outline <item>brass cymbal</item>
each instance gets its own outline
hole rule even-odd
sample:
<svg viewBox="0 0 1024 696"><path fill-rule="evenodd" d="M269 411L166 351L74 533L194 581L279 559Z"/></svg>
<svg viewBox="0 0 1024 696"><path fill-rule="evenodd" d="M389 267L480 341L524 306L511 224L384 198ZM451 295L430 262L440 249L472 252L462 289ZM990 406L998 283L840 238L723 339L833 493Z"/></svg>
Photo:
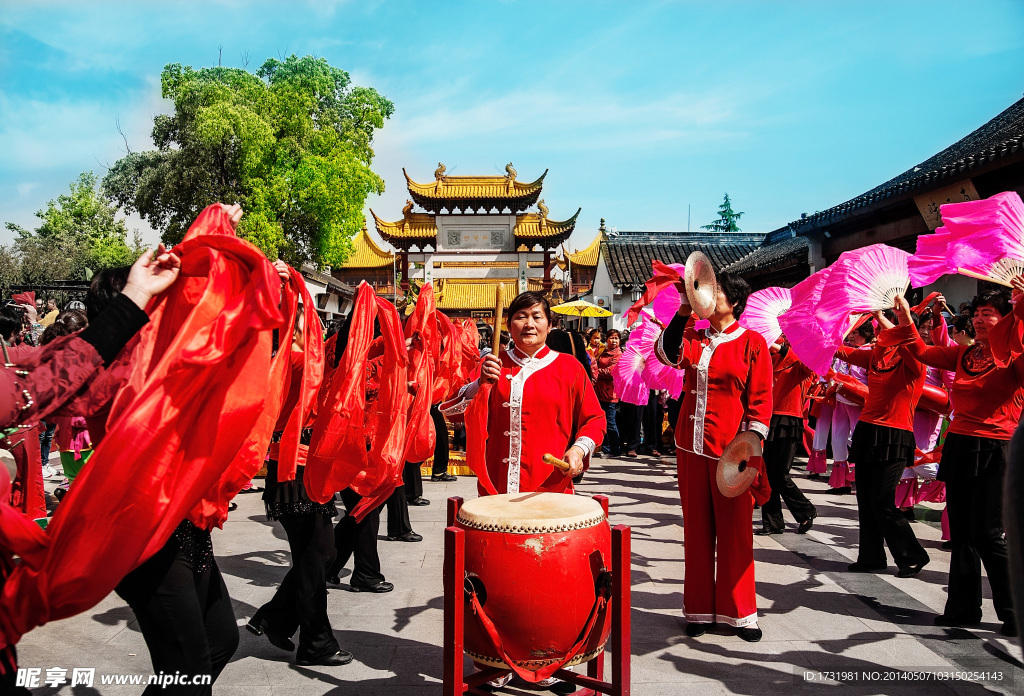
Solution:
<svg viewBox="0 0 1024 696"><path fill-rule="evenodd" d="M694 313L701 319L706 319L714 313L717 301L718 283L711 262L706 255L699 251L694 251L688 257L685 264L684 281L687 297Z"/></svg>
<svg viewBox="0 0 1024 696"><path fill-rule="evenodd" d="M746 491L753 482L757 475L757 469L747 466L748 459L762 456L762 448L759 436L751 431L745 431L738 434L726 447L719 459L716 476L716 482L721 493L725 496L731 498L737 497Z"/></svg>

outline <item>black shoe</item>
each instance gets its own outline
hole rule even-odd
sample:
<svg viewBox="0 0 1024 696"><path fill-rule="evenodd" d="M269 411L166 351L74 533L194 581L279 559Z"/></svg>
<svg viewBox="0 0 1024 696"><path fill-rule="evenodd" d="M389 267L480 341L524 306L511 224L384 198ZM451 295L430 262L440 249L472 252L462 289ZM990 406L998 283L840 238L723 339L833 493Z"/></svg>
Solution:
<svg viewBox="0 0 1024 696"><path fill-rule="evenodd" d="M686 636L693 638L701 636L707 633L707 632L712 625L711 623L701 623L687 622L685 629Z"/></svg>
<svg viewBox="0 0 1024 696"><path fill-rule="evenodd" d="M767 527L762 527L764 528L759 529L754 532L755 535L759 536L778 535L783 534L785 530L783 528L775 529Z"/></svg>
<svg viewBox="0 0 1024 696"><path fill-rule="evenodd" d="M808 474L807 478L811 480L816 480L821 479L821 474L817 473L812 473Z"/></svg>
<svg viewBox="0 0 1024 696"><path fill-rule="evenodd" d="M383 593L391 592L394 588L394 586L391 582L381 581L374 584L366 586L358 585L351 583L350 586L352 592L360 592Z"/></svg>
<svg viewBox="0 0 1024 696"><path fill-rule="evenodd" d="M341 666L349 664L353 659L353 654L345 650L340 649L335 654L320 658L296 658L296 664L300 666Z"/></svg>
<svg viewBox="0 0 1024 696"><path fill-rule="evenodd" d="M452 482L457 480L457 476L448 473L444 473L439 475L431 475L431 482Z"/></svg>
<svg viewBox="0 0 1024 696"><path fill-rule="evenodd" d="M909 521L916 521L916 516L915 512L913 508L909 508L901 511L904 517Z"/></svg>
<svg viewBox="0 0 1024 696"><path fill-rule="evenodd" d="M422 497L418 497L408 501L408 505L413 506L426 506L430 505L430 500L426 499Z"/></svg>
<svg viewBox="0 0 1024 696"><path fill-rule="evenodd" d="M578 690L577 686L570 682L564 681L557 681L547 689L551 692L565 696L573 694Z"/></svg>
<svg viewBox="0 0 1024 696"><path fill-rule="evenodd" d="M908 578L913 577L920 573L923 568L929 563L930 559L926 558L923 562L899 569L896 574L896 577L901 578Z"/></svg>
<svg viewBox="0 0 1024 696"><path fill-rule="evenodd" d="M601 451L600 450L596 450L591 456L592 459L596 459L606 457L607 455Z"/></svg>
<svg viewBox="0 0 1024 696"><path fill-rule="evenodd" d="M797 530L797 534L805 534L812 528L813 524L813 518L804 521L799 524Z"/></svg>
<svg viewBox="0 0 1024 696"><path fill-rule="evenodd" d="M278 634L270 629L267 621L257 612L249 621L246 625L247 630L251 633L258 636L265 635L271 644L280 649L291 652L295 650L295 646L293 642L289 637Z"/></svg>
<svg viewBox="0 0 1024 696"><path fill-rule="evenodd" d="M1000 632L1003 636L1010 637L1018 637L1018 627L1015 618L1003 622Z"/></svg>
<svg viewBox="0 0 1024 696"><path fill-rule="evenodd" d="M339 575L330 575L327 579L327 583L331 585L340 585L341 583Z"/></svg>
<svg viewBox="0 0 1024 696"><path fill-rule="evenodd" d="M824 492L827 494L834 495L847 495L852 493L852 487L848 486L844 486L846 487L832 488Z"/></svg>
<svg viewBox="0 0 1024 696"><path fill-rule="evenodd" d="M951 541L943 541L940 547L944 550L950 550L952 549L952 545Z"/></svg>
<svg viewBox="0 0 1024 696"><path fill-rule="evenodd" d="M981 624L981 617L980 615L975 618L964 617L960 617L943 613L934 617L933 621L936 626L951 627L956 627L975 626Z"/></svg>
<svg viewBox="0 0 1024 696"><path fill-rule="evenodd" d="M884 564L880 565L869 565L858 561L848 565L848 572L871 573L876 573L885 571L888 566Z"/></svg>
<svg viewBox="0 0 1024 696"><path fill-rule="evenodd" d="M387 541L419 542L423 540L422 536L412 531L411 531L399 536L387 536Z"/></svg>
<svg viewBox="0 0 1024 696"><path fill-rule="evenodd" d="M736 635L746 642L759 642L762 637L762 630L756 626L736 628Z"/></svg>

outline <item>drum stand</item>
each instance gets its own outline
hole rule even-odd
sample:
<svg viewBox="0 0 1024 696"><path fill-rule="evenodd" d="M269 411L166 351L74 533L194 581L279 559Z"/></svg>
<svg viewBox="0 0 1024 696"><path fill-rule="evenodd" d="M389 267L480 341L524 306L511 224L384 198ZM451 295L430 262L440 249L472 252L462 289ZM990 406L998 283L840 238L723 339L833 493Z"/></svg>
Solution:
<svg viewBox="0 0 1024 696"><path fill-rule="evenodd" d="M464 612L465 540L463 530L454 525L463 501L462 497L450 497L448 501L443 573L444 597L443 696L487 696L488 692L478 689L481 685L509 674L511 670L491 667L467 675L464 671ZM631 625L630 620L631 603L630 528L626 525L616 525L611 531L612 618L611 633L611 682L604 681L604 651L587 663L587 674L583 675L561 668L552 676L580 687L572 696L595 696L600 693L615 696L630 696ZM607 517L609 497L595 494L594 499L601 504Z"/></svg>

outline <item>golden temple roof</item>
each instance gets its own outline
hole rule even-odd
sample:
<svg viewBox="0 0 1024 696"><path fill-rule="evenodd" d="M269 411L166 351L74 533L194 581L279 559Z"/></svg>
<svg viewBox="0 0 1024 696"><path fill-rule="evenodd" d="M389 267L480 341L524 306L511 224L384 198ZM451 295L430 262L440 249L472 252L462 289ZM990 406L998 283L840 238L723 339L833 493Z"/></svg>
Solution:
<svg viewBox="0 0 1024 696"><path fill-rule="evenodd" d="M354 250L350 257L340 266L344 268L380 268L392 265L394 258L394 254L384 250L369 236L365 224L359 234L353 241Z"/></svg>
<svg viewBox="0 0 1024 696"><path fill-rule="evenodd" d="M403 218L393 222L382 220L371 210L377 230L383 239L400 248L404 248L414 244L419 247L436 245L437 229L434 214L414 213L407 207ZM572 217L563 221L555 221L535 213L517 214L514 231L516 247L524 245L529 248L541 242L554 245L560 243L569 237L574 230L576 221L581 211L579 208Z"/></svg>
<svg viewBox="0 0 1024 696"><path fill-rule="evenodd" d="M403 167L409 193L418 204L435 213L444 208L450 211L454 208L478 210L502 209L507 207L514 212L520 212L537 202L547 170L537 180L527 183L516 180L517 173L510 162L506 167L506 174L502 176L449 176L445 174L445 165L439 163L433 183L420 183L412 180Z"/></svg>
<svg viewBox="0 0 1024 696"><path fill-rule="evenodd" d="M604 234L600 231L591 243L584 249L568 254L568 261L575 266L597 267L598 259L600 251L600 245L604 238ZM563 254L563 257L556 259L558 266L565 271L568 264Z"/></svg>
<svg viewBox="0 0 1024 696"><path fill-rule="evenodd" d="M448 279L435 279L435 293L437 308L441 310L494 310L496 295L495 291L498 283L503 285L504 310L508 308L512 301L518 294L518 281L514 279ZM528 278L528 291L542 291L542 280L538 278ZM561 283L553 280L553 289L561 288Z"/></svg>

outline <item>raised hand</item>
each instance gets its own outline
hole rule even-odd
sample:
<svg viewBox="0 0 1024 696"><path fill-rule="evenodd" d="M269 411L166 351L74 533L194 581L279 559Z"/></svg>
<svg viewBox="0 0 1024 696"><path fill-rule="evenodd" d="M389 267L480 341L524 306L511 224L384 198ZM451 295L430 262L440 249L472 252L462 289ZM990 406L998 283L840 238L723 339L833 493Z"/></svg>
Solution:
<svg viewBox="0 0 1024 696"><path fill-rule="evenodd" d="M229 216L232 229L236 230L239 222L243 214L243 211L240 205L236 203L232 205L221 204L222 208Z"/></svg>
<svg viewBox="0 0 1024 696"><path fill-rule="evenodd" d="M481 359L481 372L480 379L481 383L494 383L500 378L501 366L500 359L490 352Z"/></svg>
<svg viewBox="0 0 1024 696"><path fill-rule="evenodd" d="M164 291L176 281L180 273L181 261L176 255L168 251L162 243L154 250L147 250L131 267L126 284L122 292L138 306L143 310L151 299Z"/></svg>

